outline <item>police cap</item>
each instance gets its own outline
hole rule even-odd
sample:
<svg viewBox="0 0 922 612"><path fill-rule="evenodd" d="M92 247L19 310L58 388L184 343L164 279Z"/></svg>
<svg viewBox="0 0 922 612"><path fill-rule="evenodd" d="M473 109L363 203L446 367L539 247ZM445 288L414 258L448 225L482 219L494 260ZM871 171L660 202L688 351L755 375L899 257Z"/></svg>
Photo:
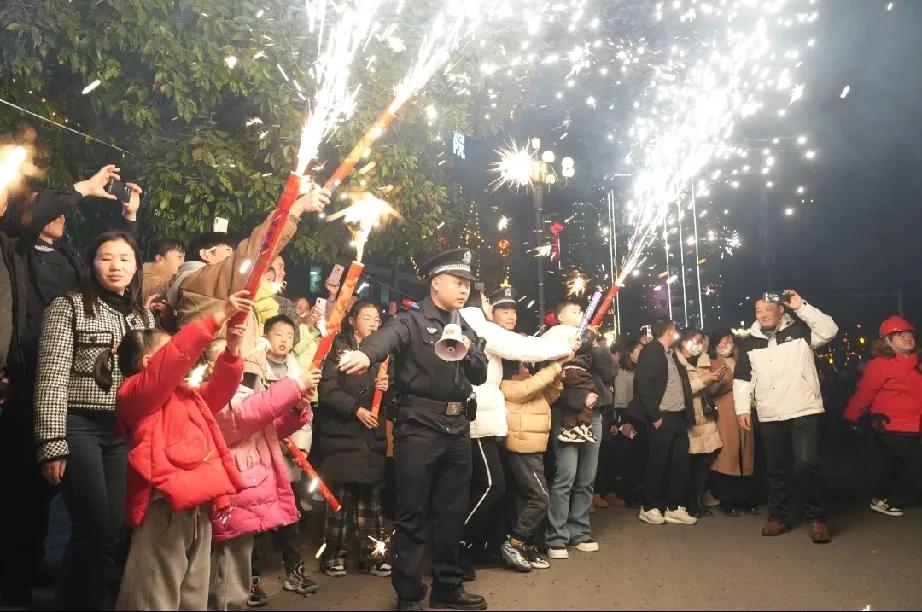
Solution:
<svg viewBox="0 0 922 612"><path fill-rule="evenodd" d="M471 265L474 257L473 252L468 248L450 250L436 255L424 263L420 269L421 274L425 275L430 279L440 274L447 273L465 279L472 281L477 280L472 273Z"/></svg>
<svg viewBox="0 0 922 612"><path fill-rule="evenodd" d="M518 296L514 288L510 287L502 287L492 293L490 297L491 304L495 308L516 308Z"/></svg>

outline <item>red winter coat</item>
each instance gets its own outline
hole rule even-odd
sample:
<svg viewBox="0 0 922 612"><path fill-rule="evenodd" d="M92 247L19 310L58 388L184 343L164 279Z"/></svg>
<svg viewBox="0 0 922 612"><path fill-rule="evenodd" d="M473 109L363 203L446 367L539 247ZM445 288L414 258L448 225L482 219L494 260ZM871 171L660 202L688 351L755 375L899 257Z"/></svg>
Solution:
<svg viewBox="0 0 922 612"><path fill-rule="evenodd" d="M242 377L243 360L224 352L216 361L211 379L196 389L184 383L184 378L220 328L212 315L187 325L153 356L146 369L124 381L117 394L116 410L120 432L129 440L126 499L126 523L134 528L142 522L155 489L166 498L174 512L188 510L210 502L221 508L228 504L228 496L243 488L242 479L213 416L231 400Z"/></svg>
<svg viewBox="0 0 922 612"><path fill-rule="evenodd" d="M919 433L922 414L922 378L917 354L873 358L868 364L855 393L849 402L844 414L846 420L855 422L871 407L872 414L883 414L889 417L890 423L884 425L885 430L908 433Z"/></svg>

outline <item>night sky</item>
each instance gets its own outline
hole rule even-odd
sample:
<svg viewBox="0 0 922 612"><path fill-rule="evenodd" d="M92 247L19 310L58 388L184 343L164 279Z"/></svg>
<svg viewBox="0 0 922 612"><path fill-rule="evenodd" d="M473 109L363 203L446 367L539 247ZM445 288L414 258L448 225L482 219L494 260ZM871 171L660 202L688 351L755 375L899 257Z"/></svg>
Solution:
<svg viewBox="0 0 922 612"><path fill-rule="evenodd" d="M807 185L807 194L795 197L790 189L767 191L760 184L712 191L710 209L729 209L727 222L739 230L743 247L719 264L723 282L719 294L721 322L706 314L706 329L752 320L751 298L766 289L795 288L836 317L844 329L861 322L876 329L880 320L897 309L896 291L902 289L906 313L912 320L922 320L922 284L913 264L920 258L919 226L922 219L922 130L919 119L922 73L917 67L922 54L922 2L896 2L891 12L878 0L836 0L817 4L822 14L816 29L817 50L807 60L805 97L791 111L785 123L786 134L807 133L818 157L810 163L787 163L778 170L783 182ZM615 166L615 160L601 154L600 136L608 127L571 109L569 129L558 128L566 115L558 108L529 112L492 141L469 139L467 161L456 164L456 175L465 184L467 197L483 199L481 211L486 238L493 243L499 235L495 225L500 212L512 218L513 260L512 281L527 293L534 293L534 261L522 252L532 236L531 196L524 191L486 192L486 168L495 158L494 149L513 136L521 143L530 135L537 135L559 154L576 157L577 177L565 188L555 188L545 200L549 218L569 217L577 200L599 204L610 187L621 202L628 197L629 180L602 180ZM622 314L628 334L655 315L649 307L649 288L634 287L630 278L623 292ZM757 119L739 125L736 134L741 139L765 137ZM549 305L562 296L562 277L549 276ZM851 90L844 100L839 95L846 84ZM769 247L768 265L763 261L764 245ZM794 215L784 215L787 207L794 207ZM567 139L554 142L566 130Z"/></svg>

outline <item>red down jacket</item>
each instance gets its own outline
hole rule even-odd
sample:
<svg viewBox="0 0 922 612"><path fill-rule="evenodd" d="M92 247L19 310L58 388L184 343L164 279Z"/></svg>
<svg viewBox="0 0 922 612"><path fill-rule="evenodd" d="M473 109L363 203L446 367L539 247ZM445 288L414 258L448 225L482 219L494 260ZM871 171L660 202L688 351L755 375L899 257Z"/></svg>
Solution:
<svg viewBox="0 0 922 612"><path fill-rule="evenodd" d="M870 405L872 414L882 414L889 417L890 423L884 425L884 430L907 433L919 433L922 414L922 374L919 370L919 362L916 354L873 358L868 364L856 391L849 402L844 414L846 420L856 422L867 410Z"/></svg>
<svg viewBox="0 0 922 612"><path fill-rule="evenodd" d="M174 512L188 510L213 501L219 509L228 504L228 496L243 488L242 478L230 454L213 415L229 403L236 391L243 372L243 360L226 352L217 358L211 380L194 389L184 382L184 378L213 338L219 327L212 315L187 325L153 356L146 369L124 381L117 394L116 410L120 433L128 439L131 448L128 458L126 500L126 523L134 528L142 522L155 489L166 498Z"/></svg>

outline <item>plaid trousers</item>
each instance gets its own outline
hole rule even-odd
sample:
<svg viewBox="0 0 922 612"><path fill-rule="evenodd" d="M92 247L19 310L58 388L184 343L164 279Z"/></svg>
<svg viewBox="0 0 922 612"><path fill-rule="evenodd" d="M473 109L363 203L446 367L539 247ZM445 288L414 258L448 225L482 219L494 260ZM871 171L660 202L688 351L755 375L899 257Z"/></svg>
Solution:
<svg viewBox="0 0 922 612"><path fill-rule="evenodd" d="M378 541L385 541L380 485L346 484L331 487L333 493L343 506L339 513L327 512L325 518L325 548L321 560L321 567L346 566L348 540L347 527L351 521L353 533L358 541L360 567L364 570L384 561L372 555Z"/></svg>

